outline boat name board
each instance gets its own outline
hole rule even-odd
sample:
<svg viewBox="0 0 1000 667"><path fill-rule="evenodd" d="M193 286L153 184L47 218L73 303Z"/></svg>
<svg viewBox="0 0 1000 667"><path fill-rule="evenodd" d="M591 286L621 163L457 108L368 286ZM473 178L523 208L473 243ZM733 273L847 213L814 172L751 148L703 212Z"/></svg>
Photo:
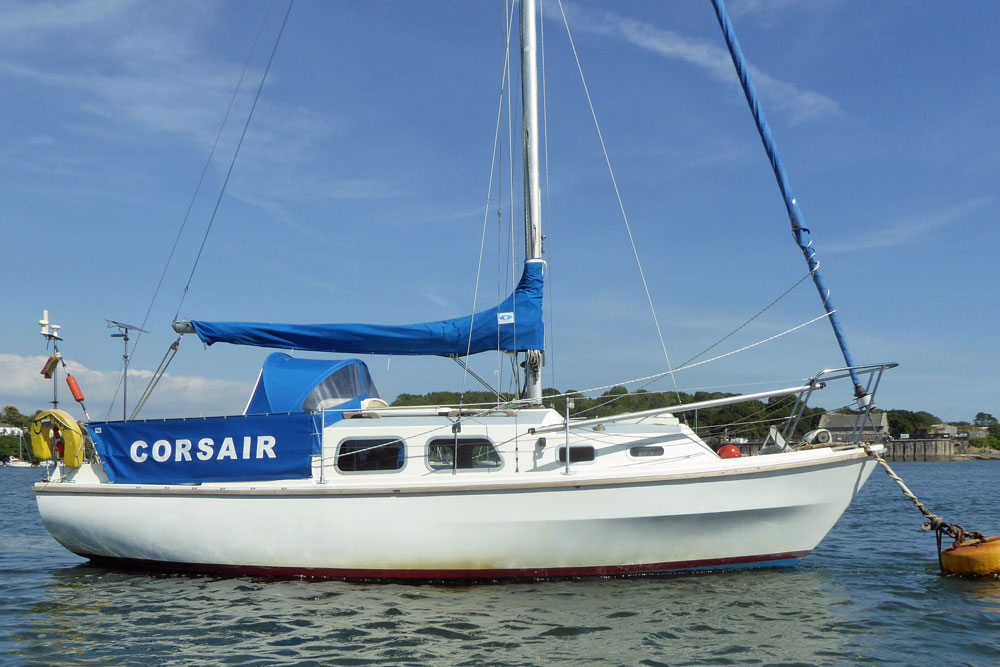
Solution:
<svg viewBox="0 0 1000 667"><path fill-rule="evenodd" d="M221 418L118 422L94 422L87 426L109 477L115 483L146 483L167 484L234 481L258 481L280 479L302 479L312 476L312 454L319 450L319 428L312 413L244 416Z"/></svg>
<svg viewBox="0 0 1000 667"><path fill-rule="evenodd" d="M256 440L256 455L253 454L254 436L242 436L242 456L240 456L233 437L226 437L221 444L217 456L214 450L215 442L212 438L202 438L197 441L197 450L194 455L200 460L205 461L212 459L221 460L230 459L234 460L256 458L276 458L274 447L276 439L273 435L257 435ZM192 461L193 440L183 438L172 441L160 439L154 442L151 449L147 441L137 440L132 443L129 449L130 458L137 463L146 462L150 457L157 462L165 462L173 457L176 462Z"/></svg>

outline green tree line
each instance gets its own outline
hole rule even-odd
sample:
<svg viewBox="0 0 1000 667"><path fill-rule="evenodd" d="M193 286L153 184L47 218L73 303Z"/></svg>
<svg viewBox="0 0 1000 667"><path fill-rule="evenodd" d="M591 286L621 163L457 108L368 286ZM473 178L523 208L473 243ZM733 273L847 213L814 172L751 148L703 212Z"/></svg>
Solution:
<svg viewBox="0 0 1000 667"><path fill-rule="evenodd" d="M772 424L782 428L794 402L794 396L772 397L768 402L750 401L676 415L707 440L721 442L732 438L763 439ZM597 398L588 398L576 391L561 392L554 388L543 389L543 404L564 414L566 410L566 395L573 399L570 418L592 418L668 407L682 403L706 401L736 395L722 392L650 392L643 390L632 392L620 386L612 388ZM424 394L399 394L393 406L440 405L458 405L460 400L465 405L498 403L498 396L491 392L466 392L463 399L459 392L437 391ZM893 409L875 411L887 414L890 434L895 438L904 433L911 434L927 433L932 426L943 423L941 419L929 412ZM988 427L989 435L985 438L969 440L972 445L1000 448L1000 424L991 414L980 412L972 422L950 422L960 430L974 426ZM792 437L797 438L818 427L819 419L827 411L821 407L811 408L807 407ZM500 402L511 399L507 396L501 395Z"/></svg>
<svg viewBox="0 0 1000 667"><path fill-rule="evenodd" d="M765 437L771 425L784 426L794 401L794 397L774 397L767 402L749 401L691 412L677 414L692 428L696 428L702 437L718 441L734 438L759 439ZM665 393L640 390L630 393L624 386L611 389L596 398L589 398L573 390L563 392L550 388L543 390L543 404L564 414L566 407L566 395L572 398L573 406L570 410L571 418L591 418L670 407L678 404L711 400L736 395L718 392ZM426 394L400 394L394 402L393 406L436 405L457 405L461 396L458 392L437 391ZM806 432L816 428L820 417L825 411L821 408L806 408L793 436L800 437ZM497 404L497 395L489 392L466 392L462 404Z"/></svg>

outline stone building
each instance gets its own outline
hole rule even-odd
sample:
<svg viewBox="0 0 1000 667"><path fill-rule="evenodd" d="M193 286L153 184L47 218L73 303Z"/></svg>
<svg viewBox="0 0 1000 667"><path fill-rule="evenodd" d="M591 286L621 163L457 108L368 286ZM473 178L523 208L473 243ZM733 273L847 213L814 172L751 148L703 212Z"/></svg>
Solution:
<svg viewBox="0 0 1000 667"><path fill-rule="evenodd" d="M829 412L821 416L818 428L829 430L834 442L848 442L851 438L851 434L859 417L858 415ZM881 441L889 438L889 425L887 413L878 413L870 415L861 433L861 441Z"/></svg>

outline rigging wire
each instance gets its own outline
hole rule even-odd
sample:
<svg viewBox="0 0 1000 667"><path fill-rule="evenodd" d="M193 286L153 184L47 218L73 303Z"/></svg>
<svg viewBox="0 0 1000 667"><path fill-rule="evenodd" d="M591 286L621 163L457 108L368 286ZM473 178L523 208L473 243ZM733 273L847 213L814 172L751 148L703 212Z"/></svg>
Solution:
<svg viewBox="0 0 1000 667"><path fill-rule="evenodd" d="M472 312L467 347L466 357L470 356L471 352L472 332L477 307L479 286L482 267L486 235L488 227L494 172L499 142L499 134L503 109L503 98L505 86L504 81L508 74L509 62L509 38L501 78L501 87L499 104L495 129L494 141L486 203L482 228L480 249L473 298ZM464 397L469 370L467 366L463 376L462 388L460 396L460 405Z"/></svg>
<svg viewBox="0 0 1000 667"><path fill-rule="evenodd" d="M513 294L514 276L516 269L515 246L514 242L515 232L515 212L514 157L515 153L513 137L513 123L514 109L513 98L515 89L510 79L512 71L512 65L508 70L508 85L507 90L508 152L507 156L509 185L508 190L508 220L509 228L507 236L508 246L506 256L510 259L510 264L505 266L507 273L503 283L509 284ZM520 370L515 353L510 357L511 367L511 378L517 397L521 395L522 388ZM511 3L511 20L508 25L508 45L512 39L513 9L514 3ZM523 64L523 44L524 36L520 35L519 45L522 50L518 63L520 68ZM516 89L523 111L523 88L519 85ZM524 143L522 134L522 169L527 169L524 160ZM526 170L522 179L522 187L527 176ZM523 216L526 221L529 212L525 210ZM524 74L521 70L520 75L523 82ZM519 21L519 28L523 27L523 23ZM527 236L527 225L525 224L525 233ZM513 344L516 350L516 338ZM523 133L523 114L522 116L522 131ZM517 330L515 325L514 331L515 335ZM524 193L522 189L522 202ZM512 303L516 306L516 300Z"/></svg>
<svg viewBox="0 0 1000 667"><path fill-rule="evenodd" d="M786 421L790 421L793 417L789 416L766 419L762 419L754 421L745 421L756 415L760 414L771 408L784 408L788 405L781 405L780 401L772 405L767 405L762 409L737 421L726 424L713 425L701 427L699 430L703 431L708 430L715 430L726 427L727 428L731 426L742 427L758 424ZM846 409L850 409L854 404L850 403L830 410L826 410L826 412L836 412ZM781 401L791 402L794 398L791 396L784 396ZM743 433L747 431L747 428L742 428Z"/></svg>
<svg viewBox="0 0 1000 667"><path fill-rule="evenodd" d="M53 351L60 356L58 360L62 367L68 383L72 376L64 357L60 354L53 340ZM87 410L82 395L78 402L87 420L90 421L90 416Z"/></svg>
<svg viewBox="0 0 1000 667"><path fill-rule="evenodd" d="M177 353L181 339L180 334L175 341L170 345L159 365L153 374L145 390L137 402L135 407L130 415L129 419L135 419L141 411L148 399L159 383Z"/></svg>
<svg viewBox="0 0 1000 667"><path fill-rule="evenodd" d="M543 219L547 228L552 228L551 210L547 112L547 96L546 79L544 22L544 0L539 0L540 13L543 18L540 23L542 90L543 146L545 181L545 194L543 212ZM553 308L549 307L548 311L549 327L549 342L547 357L551 387L556 387L555 358L554 352L555 342ZM544 287L548 293L548 302L551 306L554 300L551 269L545 275ZM547 235L543 235L542 240L544 255L551 261L551 244Z"/></svg>
<svg viewBox="0 0 1000 667"><path fill-rule="evenodd" d="M655 310L634 239L610 159L596 113L583 72L582 67L563 6L562 0L557 0L559 5L563 21L588 103L609 172L612 183L637 265L645 293L670 376L674 384L675 391L677 391L677 386L659 322Z"/></svg>
<svg viewBox="0 0 1000 667"><path fill-rule="evenodd" d="M498 199L496 215L497 228L496 232L497 236L496 254L497 258L502 256L503 217L502 202L503 196L502 191L503 179L498 177ZM498 325L496 339L497 347L496 362L497 366L496 370L497 386L502 388L503 384L503 366L504 358L501 349L501 331ZM496 296L498 304L502 302L502 288L503 282L501 272L501 264L498 259L496 271ZM503 159L501 146L501 155L498 160L502 163Z"/></svg>
<svg viewBox="0 0 1000 667"><path fill-rule="evenodd" d="M697 364L692 364L692 362L737 333L763 314L784 298L809 278L812 272L806 274L784 292L739 326L699 353L693 356L671 372L677 372L729 356L764 343L808 325L825 317L821 316L792 329L754 344ZM650 380L636 389L641 389L654 383L663 377L664 373L621 384L629 384L639 381ZM616 396L605 403L584 411L577 413L577 415L584 414L609 403L619 400L622 396ZM677 387L675 381L674 385L676 393Z"/></svg>
<svg viewBox="0 0 1000 667"><path fill-rule="evenodd" d="M449 357L464 369L464 371L470 375L481 384L489 391L496 396L496 400L493 404L499 405L502 401L500 389L491 385L488 381L473 369L471 367L465 359L455 354L449 355ZM463 391L460 395L460 406L463 404L462 399L464 396L464 387Z"/></svg>
<svg viewBox="0 0 1000 667"><path fill-rule="evenodd" d="M829 317L837 311L826 312L808 321L780 333L735 350L696 363L688 364L678 368L674 372L685 370L722 359L771 341Z"/></svg>
<svg viewBox="0 0 1000 667"><path fill-rule="evenodd" d="M813 319L780 333L743 347L715 357L695 363L679 367L673 370L629 381L581 391L577 393L589 393L605 389L641 382L646 382L640 389L653 383L667 375L672 376L678 372L719 360L747 350L776 339L812 324L829 316L827 312ZM607 402L576 414L580 415L618 400L629 394L624 394L610 398ZM674 392L678 394L678 398L680 402L679 391L674 381Z"/></svg>
<svg viewBox="0 0 1000 667"><path fill-rule="evenodd" d="M677 372L718 360L752 348L769 341L785 335L827 317L827 313L798 326L776 335L722 355L693 364L691 362L717 346L745 327L780 301L811 276L809 272L782 294L741 325L715 343L685 362L671 373ZM663 373L622 384L628 384L646 380L650 380L637 389L641 389L652 384L662 378L665 374ZM624 395L611 398L606 402L576 414L581 415L621 399Z"/></svg>
<svg viewBox="0 0 1000 667"><path fill-rule="evenodd" d="M231 113L256 49L273 7L273 0L268 6L252 45L236 85L231 96L223 119L218 129L211 149L207 157L184 215L170 251L137 334L133 343L132 356L134 357L153 308L186 226L190 218L194 206ZM125 374L121 374L109 405L105 420L109 419L112 408L122 385ZM148 385L144 396L148 398L148 394L151 390Z"/></svg>
<svg viewBox="0 0 1000 667"><path fill-rule="evenodd" d="M690 388L681 388L682 393L692 394L699 391L729 389L736 387L785 384L797 382L803 383L808 381L812 378L791 378L793 379L761 381L749 383L741 383L730 385L706 386ZM546 399L555 399L581 395L620 386L620 384L581 390L546 396ZM494 401L486 403L465 403L461 406L465 409L478 408L493 409L498 407ZM521 403L526 403L528 399L513 399L503 403L498 409L503 410L511 409ZM400 409L410 409L414 407L458 407L452 404L436 404L432 406L401 406ZM674 393L673 389L656 392L647 392L651 395ZM392 406L381 410L393 410Z"/></svg>
<svg viewBox="0 0 1000 667"><path fill-rule="evenodd" d="M505 10L504 35L505 70L503 84L505 88L501 96L501 104L506 94L506 115L508 140L507 153L508 171L512 170L513 155L514 149L512 141L512 70L511 55L512 29L515 2L505 0L504 6ZM497 303L502 303L505 280L503 274L505 266L503 248L504 225L503 214L503 178L498 174L497 225L497 243L496 252L497 264L496 281ZM498 326L497 337L497 385L503 387L504 362L505 358L500 348L501 332ZM509 176L510 184L508 196L511 202L507 213L512 215L513 195L512 176ZM502 170L504 158L501 144L498 162L498 169ZM511 381L515 380L512 366L511 373Z"/></svg>
<svg viewBox="0 0 1000 667"><path fill-rule="evenodd" d="M812 272L805 275L783 293L735 329L701 352L692 357L679 366L675 371L684 370L729 356L748 349L796 330L823 318L822 316L780 334L726 354L695 364L691 362L713 349L745 327L784 298L805 281ZM654 383L664 376L659 373L637 389L641 389ZM611 399L607 402L592 409L602 406L620 399L621 395ZM587 410L577 414L584 414L591 410Z"/></svg>
<svg viewBox="0 0 1000 667"><path fill-rule="evenodd" d="M509 0L505 0L502 7L504 19L501 35L501 46L505 55L504 68L504 77L501 84L506 85L507 69L507 64L509 56L509 40L508 19L510 7ZM502 179L498 177L498 200L496 212L497 221L496 252L499 258L502 245L502 230L503 226L502 213ZM494 372L498 389L502 388L503 384L502 367L503 360L500 354L501 340L501 329L497 326L496 346L497 344L496 367ZM496 270L496 293L497 303L501 303L501 278L499 261ZM503 157L502 146L500 146L498 160L502 165ZM504 94L501 90L501 105ZM502 114L502 109L497 112Z"/></svg>
<svg viewBox="0 0 1000 667"><path fill-rule="evenodd" d="M764 403L763 407L730 423L713 425L701 427L699 430L717 430L720 428L724 428L728 431L731 427L735 430L741 430L746 431L749 426L757 424L791 420L791 416L754 420L758 415L763 415L770 410L776 412L782 409L786 409L795 399L791 396L782 396L774 404Z"/></svg>
<svg viewBox="0 0 1000 667"><path fill-rule="evenodd" d="M757 425L770 424L789 421L793 417L788 416L750 421L740 420L723 424L703 425L694 430L702 437L715 437L719 430L723 430L725 435L730 436L734 433L750 433L751 429L749 427Z"/></svg>
<svg viewBox="0 0 1000 667"><path fill-rule="evenodd" d="M186 284L183 291L174 317L175 321L179 316L182 305L189 291L190 286L218 212L220 205L237 160L241 148L272 64L295 0L290 0L280 28L274 42L267 64L263 73L238 142L207 226Z"/></svg>
<svg viewBox="0 0 1000 667"><path fill-rule="evenodd" d="M805 275L778 297L771 302L758 312L728 334L683 363L680 367L685 367L689 364L737 333L748 325L788 295L810 277L815 269Z"/></svg>

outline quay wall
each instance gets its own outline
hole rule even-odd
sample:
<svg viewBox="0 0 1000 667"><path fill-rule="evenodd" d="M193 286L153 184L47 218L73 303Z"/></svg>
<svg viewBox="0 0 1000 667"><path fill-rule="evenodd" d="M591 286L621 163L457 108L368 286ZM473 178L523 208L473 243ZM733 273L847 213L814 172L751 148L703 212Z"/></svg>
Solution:
<svg viewBox="0 0 1000 667"><path fill-rule="evenodd" d="M951 460L954 456L954 441L946 439L911 439L909 440L894 440L885 444L886 450L884 457L887 461L944 461Z"/></svg>

